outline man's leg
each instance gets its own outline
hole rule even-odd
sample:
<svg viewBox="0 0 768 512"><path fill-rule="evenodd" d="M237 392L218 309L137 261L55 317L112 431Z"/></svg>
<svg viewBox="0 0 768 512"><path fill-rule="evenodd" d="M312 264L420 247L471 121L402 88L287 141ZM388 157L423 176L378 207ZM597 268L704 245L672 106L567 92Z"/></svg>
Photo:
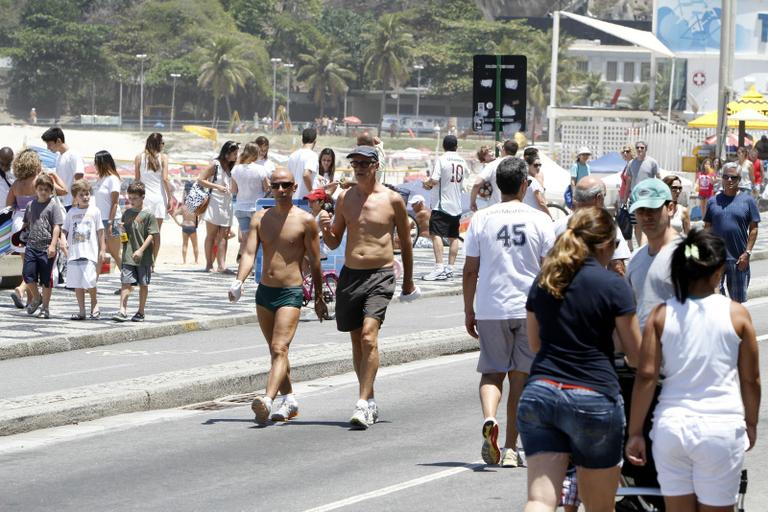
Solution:
<svg viewBox="0 0 768 512"><path fill-rule="evenodd" d="M459 250L459 238L449 238L450 244L449 248L448 265L452 268L455 263Z"/></svg>
<svg viewBox="0 0 768 512"><path fill-rule="evenodd" d="M481 377L479 388L479 393L482 411L484 418L495 418L497 413L498 406L502 396L505 373L484 373Z"/></svg>
<svg viewBox="0 0 768 512"><path fill-rule="evenodd" d="M358 331L352 331L353 358L357 361L355 366L359 382L359 399L362 400L374 399L374 382L379 366L378 337L380 326L379 320L371 317L365 317L363 323L363 327ZM358 332L360 333L358 339L354 334Z"/></svg>
<svg viewBox="0 0 768 512"><path fill-rule="evenodd" d="M261 306L257 306L257 315L260 326L269 346L271 358L271 367L266 388L266 396L273 400L279 393L284 395L292 393L292 388L290 380L290 367L288 357L289 346L296 332L301 310L291 307L283 307L278 309L274 313Z"/></svg>
<svg viewBox="0 0 768 512"><path fill-rule="evenodd" d="M441 236L430 233L433 245L433 250L435 259L435 263L436 267L443 267L443 247L444 249L442 238Z"/></svg>
<svg viewBox="0 0 768 512"><path fill-rule="evenodd" d="M516 417L519 400L528 377L528 374L513 370L508 373L508 377L510 386L507 404L507 414L506 437L504 447L516 450L518 434Z"/></svg>

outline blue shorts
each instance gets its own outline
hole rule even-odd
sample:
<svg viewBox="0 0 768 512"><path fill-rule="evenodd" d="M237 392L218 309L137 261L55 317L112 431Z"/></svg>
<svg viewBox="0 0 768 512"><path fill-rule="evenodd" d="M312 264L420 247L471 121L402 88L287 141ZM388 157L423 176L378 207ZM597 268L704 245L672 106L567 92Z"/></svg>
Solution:
<svg viewBox="0 0 768 512"><path fill-rule="evenodd" d="M235 211L235 216L238 222L239 226L240 232L244 233L248 233L250 226L251 219L254 212L248 211Z"/></svg>
<svg viewBox="0 0 768 512"><path fill-rule="evenodd" d="M112 226L111 234L113 238L119 238L120 236L120 231L117 225L117 221L115 221ZM110 220L103 220L103 225L105 233L105 235L110 232L109 229Z"/></svg>
<svg viewBox="0 0 768 512"><path fill-rule="evenodd" d="M56 257L49 258L46 249L42 251L26 247L24 254L23 271L22 271L24 283L39 283L45 288L53 288L52 274L53 270L56 264Z"/></svg>
<svg viewBox="0 0 768 512"><path fill-rule="evenodd" d="M721 278L720 291L721 295L726 295L727 288L727 295L735 302L743 303L747 301L747 292L751 276L751 272L749 266L744 272L737 269L736 261L726 261L724 272Z"/></svg>
<svg viewBox="0 0 768 512"><path fill-rule="evenodd" d="M535 380L527 382L520 399L517 414L517 424L527 458L545 452L571 453L574 465L590 469L605 469L617 466L622 460L625 420L623 399L619 396L611 398L601 393L585 389L561 389L556 385L540 380Z"/></svg>

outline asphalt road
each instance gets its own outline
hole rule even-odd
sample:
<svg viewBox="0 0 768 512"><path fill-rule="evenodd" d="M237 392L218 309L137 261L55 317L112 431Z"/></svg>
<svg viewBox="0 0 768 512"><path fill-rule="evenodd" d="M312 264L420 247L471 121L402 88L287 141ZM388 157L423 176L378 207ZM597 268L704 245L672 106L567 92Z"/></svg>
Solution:
<svg viewBox="0 0 768 512"><path fill-rule="evenodd" d="M376 384L382 421L366 431L350 431L346 422L354 404L357 382L351 374L299 384L300 417L288 424L255 428L248 405L209 411L181 409L118 416L78 425L0 438L0 477L5 491L0 495L0 511L162 510L179 511L257 511L275 509L291 511L367 510L400 511L420 510L521 510L525 499L526 469L487 468L480 463L480 426L482 421L477 396L476 354L469 353L382 369ZM746 510L763 511L768 495L768 442L764 436L768 407L763 401L757 446L746 456L750 479ZM767 363L764 357L760 366L765 375Z"/></svg>
<svg viewBox="0 0 768 512"><path fill-rule="evenodd" d="M182 334L168 337L52 354L0 361L0 397L14 397L125 379L171 371L198 367L268 355L268 348L257 323L241 326ZM432 297L410 303L391 303L381 333L382 337L398 336L418 331L463 326L463 304L461 296ZM334 344L349 344L349 334L336 331L335 321L319 322L313 312L304 309L302 314L306 320L301 322L291 347L292 353Z"/></svg>

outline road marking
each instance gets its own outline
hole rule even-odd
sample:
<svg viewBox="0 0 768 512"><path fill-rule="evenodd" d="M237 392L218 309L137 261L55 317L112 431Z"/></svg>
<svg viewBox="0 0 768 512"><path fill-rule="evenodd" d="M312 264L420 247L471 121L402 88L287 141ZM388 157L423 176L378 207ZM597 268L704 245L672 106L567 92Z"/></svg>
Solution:
<svg viewBox="0 0 768 512"><path fill-rule="evenodd" d="M120 364L118 365L107 366L105 367L93 368L84 370L74 371L56 374L47 375L43 378L53 378L87 373L103 371L104 370L119 368L124 367L135 366L132 364Z"/></svg>
<svg viewBox="0 0 768 512"><path fill-rule="evenodd" d="M348 498L314 508L308 509L304 512L325 512L341 508L368 500L380 497L434 481L452 476L463 472L477 469L485 466L485 463L479 461L446 470L426 476L399 483L373 491Z"/></svg>
<svg viewBox="0 0 768 512"><path fill-rule="evenodd" d="M446 318L464 316L464 312L459 312L455 313L440 315L433 315L433 318L439 319L442 318Z"/></svg>
<svg viewBox="0 0 768 512"><path fill-rule="evenodd" d="M247 350L251 350L263 347L265 345L252 345L254 346L249 346L227 349L219 350L215 351L203 352L203 354L208 355L225 353L239 351Z"/></svg>

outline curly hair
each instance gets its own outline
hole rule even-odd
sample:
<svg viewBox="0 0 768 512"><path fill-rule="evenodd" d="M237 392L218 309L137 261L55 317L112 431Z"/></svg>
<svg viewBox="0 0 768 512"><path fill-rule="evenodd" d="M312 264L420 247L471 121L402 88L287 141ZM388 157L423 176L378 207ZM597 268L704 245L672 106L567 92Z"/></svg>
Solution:
<svg viewBox="0 0 768 512"><path fill-rule="evenodd" d="M42 164L36 151L31 149L26 149L19 153L13 162L12 167L14 175L17 180L21 180L35 177L42 172Z"/></svg>

